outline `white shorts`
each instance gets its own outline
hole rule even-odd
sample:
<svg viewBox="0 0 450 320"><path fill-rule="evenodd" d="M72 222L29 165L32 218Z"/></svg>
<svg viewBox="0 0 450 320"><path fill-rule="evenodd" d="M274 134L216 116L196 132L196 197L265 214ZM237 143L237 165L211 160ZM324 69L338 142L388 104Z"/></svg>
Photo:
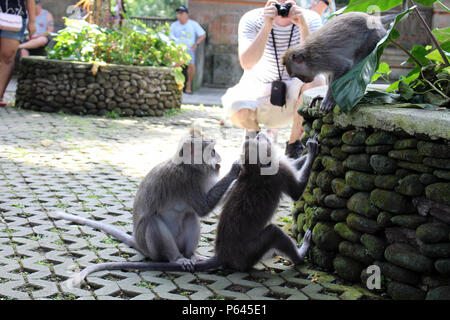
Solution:
<svg viewBox="0 0 450 320"><path fill-rule="evenodd" d="M227 112L229 117L241 109L250 109L256 112L256 119L258 123L270 128L280 128L288 125L292 123L294 112L296 112L296 107L299 95L303 82L296 78L284 81L287 87L286 105L282 107L272 105L270 102L271 83L259 83L255 81L245 81L241 80L238 84L233 87L228 89L222 99L222 103Z"/></svg>

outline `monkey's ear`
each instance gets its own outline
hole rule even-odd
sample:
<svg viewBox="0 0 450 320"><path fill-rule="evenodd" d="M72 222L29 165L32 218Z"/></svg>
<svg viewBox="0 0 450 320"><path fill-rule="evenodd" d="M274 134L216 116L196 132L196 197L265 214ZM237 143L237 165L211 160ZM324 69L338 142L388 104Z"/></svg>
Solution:
<svg viewBox="0 0 450 320"><path fill-rule="evenodd" d="M304 55L300 53L294 53L292 56L292 60L297 63L299 63L299 64L304 62Z"/></svg>

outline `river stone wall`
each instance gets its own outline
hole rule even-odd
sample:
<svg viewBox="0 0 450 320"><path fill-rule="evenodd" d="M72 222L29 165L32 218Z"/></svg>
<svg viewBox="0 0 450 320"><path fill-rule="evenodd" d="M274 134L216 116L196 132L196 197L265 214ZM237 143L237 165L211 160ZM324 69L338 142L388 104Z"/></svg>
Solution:
<svg viewBox="0 0 450 320"><path fill-rule="evenodd" d="M339 113L338 109L324 116L317 108L302 108L298 111L304 118L305 135L302 143L319 132L320 154L315 160L306 190L293 209L294 223L292 229L300 244L306 230L313 226L312 236L313 246L309 253L311 262L324 269L334 271L342 278L349 281L366 283L368 275L366 268L372 264L381 267L382 290L395 299L450 299L450 124L450 111L428 111L413 109L378 107L362 107L350 115Z"/></svg>
<svg viewBox="0 0 450 320"><path fill-rule="evenodd" d="M175 82L172 68L161 67L143 67L116 65L100 66L94 76L93 65L89 63L63 61L47 59L43 57L27 57L22 59L19 69L18 84L16 95L16 106L25 109L47 112L57 112L61 111L66 113L81 114L105 115L111 112L121 116L162 116L166 109L180 108L182 95Z"/></svg>

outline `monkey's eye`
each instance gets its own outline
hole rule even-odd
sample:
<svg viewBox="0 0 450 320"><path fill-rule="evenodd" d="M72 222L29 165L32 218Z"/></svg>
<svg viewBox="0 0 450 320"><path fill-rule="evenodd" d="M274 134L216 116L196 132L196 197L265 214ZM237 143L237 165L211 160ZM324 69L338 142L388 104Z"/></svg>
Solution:
<svg viewBox="0 0 450 320"><path fill-rule="evenodd" d="M214 157L215 157L216 153L214 149L211 151L211 156Z"/></svg>

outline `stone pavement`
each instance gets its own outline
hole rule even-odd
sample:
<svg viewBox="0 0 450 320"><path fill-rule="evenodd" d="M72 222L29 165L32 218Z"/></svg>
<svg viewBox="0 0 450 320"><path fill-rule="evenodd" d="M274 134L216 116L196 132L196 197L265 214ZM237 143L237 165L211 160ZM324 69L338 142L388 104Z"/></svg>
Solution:
<svg viewBox="0 0 450 320"><path fill-rule="evenodd" d="M88 283L80 288L68 288L65 282L76 270L99 262L116 261L143 261L143 256L99 231L53 218L53 213L60 210L109 223L128 232L132 231L131 213L134 195L141 179L152 167L173 153L179 139L191 125L202 128L205 134L217 138L217 150L223 159L222 174L227 171L240 152L242 131L231 127L227 121L223 127L219 122L224 119L223 108L183 105L181 112L173 112L164 117L152 118L124 118L114 119L91 116L80 116L31 112L9 107L0 109L0 299L80 299L84 300L123 299L175 299L194 300L217 299L370 299L377 298L359 286L344 285L335 275L324 273L306 264L295 269L280 257L267 260L248 273L225 270L204 273L164 272L138 272L106 271L93 274L87 278ZM202 232L198 253L207 256L212 256L215 228L220 207L202 222ZM275 220L289 233L291 202L284 198ZM279 142L286 141L289 132L289 128L280 131Z"/></svg>

